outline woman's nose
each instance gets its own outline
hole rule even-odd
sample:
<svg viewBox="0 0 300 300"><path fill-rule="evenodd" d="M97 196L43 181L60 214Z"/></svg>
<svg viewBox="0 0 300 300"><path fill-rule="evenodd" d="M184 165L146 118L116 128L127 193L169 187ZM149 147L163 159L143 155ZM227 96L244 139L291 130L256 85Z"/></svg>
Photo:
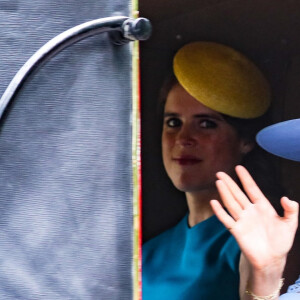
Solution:
<svg viewBox="0 0 300 300"><path fill-rule="evenodd" d="M178 133L177 136L176 142L181 146L193 146L196 144L196 140L194 134L193 135L193 131L191 128L183 127L182 127Z"/></svg>

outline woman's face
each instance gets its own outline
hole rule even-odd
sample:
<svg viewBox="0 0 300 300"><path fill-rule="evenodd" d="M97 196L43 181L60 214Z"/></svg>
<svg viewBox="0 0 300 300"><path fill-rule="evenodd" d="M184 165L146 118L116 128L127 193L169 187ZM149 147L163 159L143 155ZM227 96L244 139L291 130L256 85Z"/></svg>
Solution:
<svg viewBox="0 0 300 300"><path fill-rule="evenodd" d="M190 95L179 84L175 84L169 93L165 104L163 129L162 136L162 149L164 165L168 175L177 189L186 192L195 192L207 189L215 188L216 172L223 171L233 176L234 166L240 162L243 155L248 147L244 141L239 138L235 129L225 121L221 114L205 106Z"/></svg>

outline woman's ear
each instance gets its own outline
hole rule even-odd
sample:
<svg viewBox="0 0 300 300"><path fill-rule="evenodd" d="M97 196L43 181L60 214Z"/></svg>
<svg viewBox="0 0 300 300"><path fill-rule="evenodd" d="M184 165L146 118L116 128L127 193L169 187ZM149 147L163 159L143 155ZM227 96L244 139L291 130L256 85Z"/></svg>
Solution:
<svg viewBox="0 0 300 300"><path fill-rule="evenodd" d="M247 139L246 140L242 140L241 145L241 153L245 155L246 154L252 151L255 145L255 143L254 142Z"/></svg>

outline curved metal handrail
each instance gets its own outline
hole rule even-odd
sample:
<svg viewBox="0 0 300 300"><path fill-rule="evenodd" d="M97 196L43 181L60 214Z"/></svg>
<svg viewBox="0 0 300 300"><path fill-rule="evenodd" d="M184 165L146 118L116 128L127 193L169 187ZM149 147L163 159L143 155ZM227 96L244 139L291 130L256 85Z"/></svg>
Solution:
<svg viewBox="0 0 300 300"><path fill-rule="evenodd" d="M28 77L36 68L67 47L81 40L94 35L106 32L109 32L111 39L114 44L121 45L133 40L145 40L149 38L151 33L151 24L147 19L143 18L134 19L122 16L112 17L98 19L90 21L74 27L56 36L48 42L32 55L16 74L6 89L0 100L0 119L11 100L14 98Z"/></svg>

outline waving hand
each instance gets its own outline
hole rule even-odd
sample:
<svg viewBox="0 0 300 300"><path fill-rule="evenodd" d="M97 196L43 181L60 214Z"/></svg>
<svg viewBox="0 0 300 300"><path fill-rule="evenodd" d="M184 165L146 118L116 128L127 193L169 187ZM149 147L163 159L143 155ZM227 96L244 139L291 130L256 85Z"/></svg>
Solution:
<svg viewBox="0 0 300 300"><path fill-rule="evenodd" d="M226 209L216 200L211 200L211 205L217 217L232 234L238 242L242 252L252 271L264 271L272 268L272 266L282 266L282 272L284 267L287 254L292 246L297 226L299 206L297 202L289 200L286 196L281 198L281 204L284 210L284 216L279 216L269 201L263 194L245 168L241 166L237 166L236 171L245 191L245 194L235 182L226 174L222 172L217 173L217 180L216 184L223 203Z"/></svg>

